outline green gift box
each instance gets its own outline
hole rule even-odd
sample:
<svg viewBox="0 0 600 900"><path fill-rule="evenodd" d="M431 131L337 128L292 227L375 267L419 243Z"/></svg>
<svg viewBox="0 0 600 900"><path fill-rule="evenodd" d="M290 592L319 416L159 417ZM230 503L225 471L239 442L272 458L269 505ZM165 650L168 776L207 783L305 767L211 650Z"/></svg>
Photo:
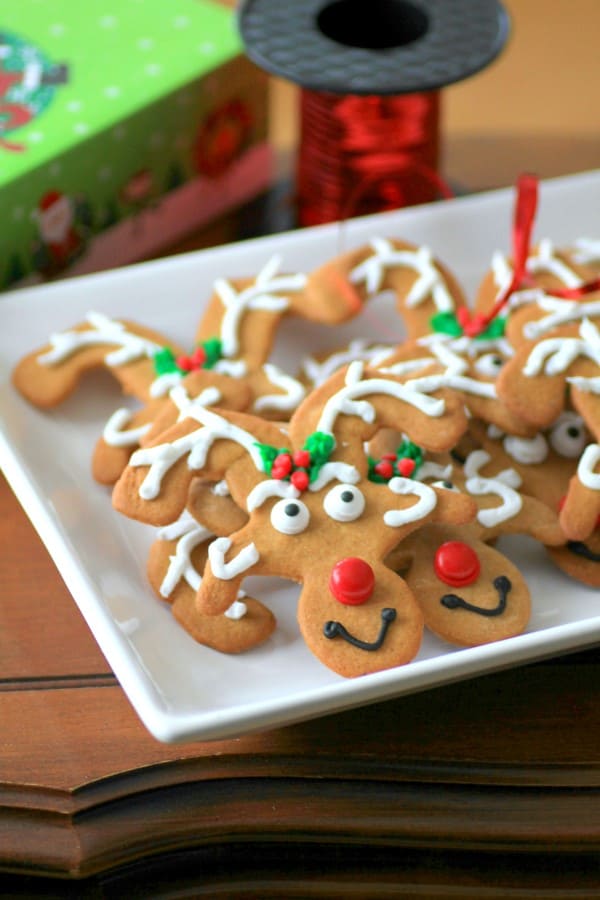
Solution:
<svg viewBox="0 0 600 900"><path fill-rule="evenodd" d="M79 274L131 262L151 255L264 190L269 181L271 156L266 137L266 76L245 58L231 10L208 0L19 0L0 15L0 289L64 274Z"/></svg>

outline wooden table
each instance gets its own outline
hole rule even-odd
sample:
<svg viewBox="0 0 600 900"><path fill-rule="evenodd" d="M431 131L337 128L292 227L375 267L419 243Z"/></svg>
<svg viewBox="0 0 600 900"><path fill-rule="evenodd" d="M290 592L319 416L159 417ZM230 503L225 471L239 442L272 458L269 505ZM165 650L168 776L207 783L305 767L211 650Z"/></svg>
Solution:
<svg viewBox="0 0 600 900"><path fill-rule="evenodd" d="M497 674L307 723L234 740L173 746L159 744L145 731L107 665L51 561L6 483L0 480L0 723L0 896L57 897L390 897L545 897L600 897L600 656L595 650Z"/></svg>

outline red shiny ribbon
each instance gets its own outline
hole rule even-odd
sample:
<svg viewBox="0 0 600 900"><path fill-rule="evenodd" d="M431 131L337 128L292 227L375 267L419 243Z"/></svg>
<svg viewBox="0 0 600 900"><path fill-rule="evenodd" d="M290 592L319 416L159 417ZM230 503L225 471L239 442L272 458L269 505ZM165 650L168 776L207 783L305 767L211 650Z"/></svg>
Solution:
<svg viewBox="0 0 600 900"><path fill-rule="evenodd" d="M517 182L517 193L512 234L513 254L513 273L510 284L500 293L488 315L476 314L472 316L466 308L458 310L457 315L466 335L474 337L484 331L495 317L501 312L514 292L520 288L532 284L526 268L531 246L531 236L537 210L539 181L535 175L525 173L520 176ZM590 293L600 290L600 277L574 288L552 289L550 293L556 297L568 299L578 299Z"/></svg>
<svg viewBox="0 0 600 900"><path fill-rule="evenodd" d="M300 225L313 225L430 201L439 196L452 197L453 193L438 172L439 93L435 92L388 97L347 95L342 97L329 93L304 90L300 94L301 132L296 182Z"/></svg>
<svg viewBox="0 0 600 900"><path fill-rule="evenodd" d="M476 336L486 329L491 322L501 311L508 302L512 294L528 280L526 265L530 250L532 232L537 209L538 197L538 178L534 175L525 172L518 179L516 187L517 193L513 222L512 234L513 256L513 274L510 282L497 298L491 310L486 315L476 314L471 318L467 315L463 315L465 334L472 337Z"/></svg>

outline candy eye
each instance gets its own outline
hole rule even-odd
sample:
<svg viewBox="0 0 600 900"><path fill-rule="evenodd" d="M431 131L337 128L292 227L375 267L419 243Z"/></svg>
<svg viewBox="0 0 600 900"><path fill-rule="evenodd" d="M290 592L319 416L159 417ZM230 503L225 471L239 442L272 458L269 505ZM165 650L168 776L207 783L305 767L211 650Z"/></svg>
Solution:
<svg viewBox="0 0 600 900"><path fill-rule="evenodd" d="M362 513L365 507L365 500L363 494L355 485L345 484L339 484L330 490L324 498L323 505L326 513L333 519L340 522L348 522L357 519Z"/></svg>
<svg viewBox="0 0 600 900"><path fill-rule="evenodd" d="M451 481L447 480L442 480L440 481L432 482L432 487L436 487L441 488L455 492L459 493L460 492L458 488Z"/></svg>
<svg viewBox="0 0 600 900"><path fill-rule="evenodd" d="M583 452L589 440L589 436L581 418L574 414L567 413L561 416L550 432L549 437L550 444L559 455L569 458L578 458Z"/></svg>
<svg viewBox="0 0 600 900"><path fill-rule="evenodd" d="M475 361L474 368L481 375L489 377L496 377L503 365L505 361L503 357L496 353L485 353Z"/></svg>
<svg viewBox="0 0 600 900"><path fill-rule="evenodd" d="M271 511L271 522L274 528L282 534L291 535L298 534L305 530L309 523L310 519L310 514L308 509L302 501L297 499L282 499L275 504Z"/></svg>

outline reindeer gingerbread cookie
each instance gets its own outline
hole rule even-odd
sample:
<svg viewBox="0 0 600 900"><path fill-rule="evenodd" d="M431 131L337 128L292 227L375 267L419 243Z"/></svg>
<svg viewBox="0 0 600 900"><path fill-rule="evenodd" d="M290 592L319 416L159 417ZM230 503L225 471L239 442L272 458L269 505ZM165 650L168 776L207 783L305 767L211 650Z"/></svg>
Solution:
<svg viewBox="0 0 600 900"><path fill-rule="evenodd" d="M475 515L474 501L461 494L398 476L385 485L371 480L365 444L379 427L398 423L425 446L440 451L452 447L466 426L462 404L450 392L365 369L359 361L334 375L303 402L284 431L278 425L241 413L213 411L191 405L187 417L160 437L159 442L135 452L115 488L112 501L118 510L147 523L175 522L186 504L191 480L197 475L218 482L225 478L234 501L249 515L246 524L229 536L219 537L207 546L208 559L196 598L197 616L221 616L236 601L244 578L251 574L276 574L302 583L297 616L306 645L322 662L343 676L355 676L403 664L413 658L420 644L423 624L421 609L404 581L383 563L395 545L426 522L463 522Z"/></svg>
<svg viewBox="0 0 600 900"><path fill-rule="evenodd" d="M189 354L165 337L140 325L110 318L98 313L90 313L85 322L51 336L49 344L23 358L13 372L13 384L34 405L47 409L63 401L77 386L83 374L93 368L104 367L113 374L125 392L145 404L138 412L121 407L111 417L95 450L93 462L94 477L102 483L113 484L131 453L151 430L153 421L168 407L172 419L177 419L178 411L169 398L171 389L185 379L189 392L196 396L210 388L207 401L231 408L248 409L268 418L287 419L305 394L304 386L268 360L275 334L283 316L291 314L317 321L328 320L329 314L318 295L308 289L308 278L303 274L279 274L280 258L270 259L254 279L218 279L195 336L195 349ZM225 378L233 379L230 389L224 390Z"/></svg>

